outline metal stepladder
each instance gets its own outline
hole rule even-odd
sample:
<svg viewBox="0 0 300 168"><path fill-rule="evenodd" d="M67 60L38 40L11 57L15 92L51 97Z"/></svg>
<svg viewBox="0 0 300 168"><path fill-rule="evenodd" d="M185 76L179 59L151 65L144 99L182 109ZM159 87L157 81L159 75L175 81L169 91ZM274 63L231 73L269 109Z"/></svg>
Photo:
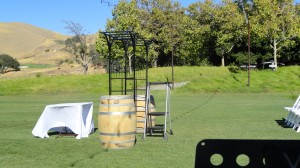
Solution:
<svg viewBox="0 0 300 168"><path fill-rule="evenodd" d="M145 115L144 132L142 138L143 140L148 135L152 135L155 133L163 133L163 137L165 141L166 140L168 139L167 134L167 125L169 125L169 134L172 135L173 135L171 120L170 105L170 94L171 86L172 82L147 82L146 89L146 100ZM150 111L149 105L151 102L151 98L150 94L151 84L152 86L154 85L161 86L166 85L166 90L165 107L165 111L163 112L154 112ZM164 123L162 124L158 124L152 125L152 117L164 117Z"/></svg>

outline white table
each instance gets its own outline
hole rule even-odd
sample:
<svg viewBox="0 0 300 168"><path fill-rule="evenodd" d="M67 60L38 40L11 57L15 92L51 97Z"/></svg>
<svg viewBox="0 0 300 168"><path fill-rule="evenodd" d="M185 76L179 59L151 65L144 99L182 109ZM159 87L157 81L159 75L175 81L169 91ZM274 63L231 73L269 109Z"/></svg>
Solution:
<svg viewBox="0 0 300 168"><path fill-rule="evenodd" d="M31 133L35 136L42 138L49 137L48 132L50 130L58 130L58 128L66 127L72 130L76 135L77 133L76 139L80 139L82 137L88 137L90 133L94 131L94 124L92 115L93 115L93 102L84 102L80 103L71 103L59 104L47 105Z"/></svg>

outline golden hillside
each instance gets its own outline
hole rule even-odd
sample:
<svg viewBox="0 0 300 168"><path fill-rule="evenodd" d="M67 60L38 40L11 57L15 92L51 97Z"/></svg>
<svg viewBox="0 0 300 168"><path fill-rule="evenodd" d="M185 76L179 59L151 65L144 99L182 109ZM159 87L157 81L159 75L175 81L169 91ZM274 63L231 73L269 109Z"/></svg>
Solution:
<svg viewBox="0 0 300 168"><path fill-rule="evenodd" d="M71 64L67 63L58 66L56 63L60 60L72 59L73 57L68 53L63 50L65 46L64 42L68 37L52 31L43 29L35 26L24 23L14 22L0 22L0 54L7 54L17 59L20 64L47 64L54 65L47 68L29 68L21 69L21 71L13 71L0 75L0 79L3 78L10 78L34 76L38 74L49 76L64 74L83 74L83 69L80 65L75 62ZM88 73L103 73L106 71L101 68L97 67L90 67ZM90 36L95 43L96 34Z"/></svg>
<svg viewBox="0 0 300 168"><path fill-rule="evenodd" d="M49 30L47 30L31 25L23 23L15 22L0 22L0 53L4 54L8 54L17 59L21 63L37 63L41 64L45 63L50 64L54 64L55 60L68 57L70 56L61 49L64 47L63 43L59 43L66 39L67 37Z"/></svg>

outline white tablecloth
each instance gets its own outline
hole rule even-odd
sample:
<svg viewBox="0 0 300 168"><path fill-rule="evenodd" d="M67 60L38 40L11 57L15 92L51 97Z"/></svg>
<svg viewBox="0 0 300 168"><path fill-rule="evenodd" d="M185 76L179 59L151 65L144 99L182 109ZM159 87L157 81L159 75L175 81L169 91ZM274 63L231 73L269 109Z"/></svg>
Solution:
<svg viewBox="0 0 300 168"><path fill-rule="evenodd" d="M92 116L93 114L93 102L84 102L80 103L71 103L59 104L47 105L31 133L35 136L42 138L49 137L48 132L51 128L55 130L55 128L59 128L66 127L72 130L77 135L76 139L80 139L82 137L88 137L90 133L94 131L94 124Z"/></svg>

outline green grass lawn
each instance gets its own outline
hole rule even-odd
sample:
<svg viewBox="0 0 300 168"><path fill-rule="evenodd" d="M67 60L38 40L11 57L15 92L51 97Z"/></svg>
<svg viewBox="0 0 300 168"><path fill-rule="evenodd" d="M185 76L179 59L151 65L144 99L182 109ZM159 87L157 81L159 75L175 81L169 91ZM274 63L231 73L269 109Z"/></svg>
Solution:
<svg viewBox="0 0 300 168"><path fill-rule="evenodd" d="M33 137L31 132L44 108L48 104L90 101L94 102L93 118L95 123L95 127L97 127L97 118L99 106L100 94L72 94L42 95L0 96L0 167L117 167L194 167L195 151L197 143L204 139L299 139L300 135L290 128L282 128L275 120L280 120L288 114L282 107L292 105L294 101L289 94L267 93L183 93L174 91L171 96L171 107L174 135L168 135L168 141L164 141L162 137L148 137L144 140L141 140L141 136L137 134L137 143L133 148L121 150L103 150L100 145L98 132L93 133L89 137L78 140L73 137L66 137L56 138L57 135L50 136L50 138L42 139ZM156 90L153 94L158 105L157 109L162 108L162 103L164 93Z"/></svg>
<svg viewBox="0 0 300 168"><path fill-rule="evenodd" d="M67 137L57 138L57 134L45 139L35 138L31 132L47 104L78 102L94 102L93 119L97 128L100 96L108 94L108 75L66 75L49 77L45 76L14 79L0 79L0 167L39 167L143 167L194 167L195 154L197 143L204 139L300 139L300 134L289 128L284 128L277 123L288 114L282 107L292 105L299 94L300 88L300 66L281 68L277 71L251 71L251 86L247 88L247 72L231 73L226 67L175 67L175 82L190 81L185 87L177 88L171 94L171 110L174 135L168 137L168 141L164 141L162 137L148 137L141 141L141 135L137 135L137 143L133 148L122 150L103 150L100 145L98 132L93 133L89 137L78 140L73 137ZM149 81L164 81L172 79L171 75L171 68L165 67L163 68L153 68L149 70ZM164 109L164 91L152 91L158 110Z"/></svg>

